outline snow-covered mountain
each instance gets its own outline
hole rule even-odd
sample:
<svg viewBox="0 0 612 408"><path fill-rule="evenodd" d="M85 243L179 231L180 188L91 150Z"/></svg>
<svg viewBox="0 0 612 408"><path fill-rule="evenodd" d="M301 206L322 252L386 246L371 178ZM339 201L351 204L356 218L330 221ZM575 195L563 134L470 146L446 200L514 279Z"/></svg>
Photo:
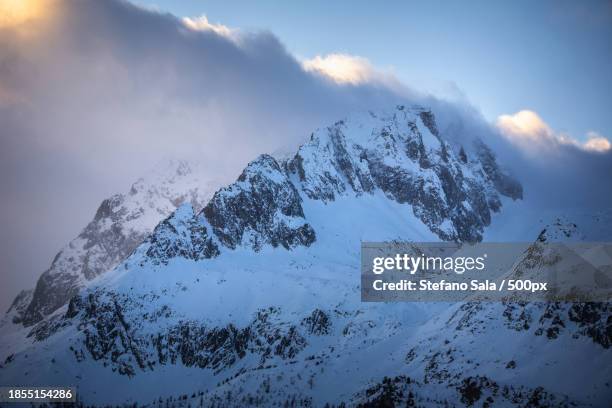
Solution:
<svg viewBox="0 0 612 408"><path fill-rule="evenodd" d="M533 240L569 233L577 239L593 239L591 225L608 235L612 221L610 214L584 215L568 223L558 220L542 226L524 219L524 227L496 231L496 223L504 225L504 210L520 214L522 191L520 184L502 170L490 149L480 140L461 147L450 143L436 126L435 114L424 108L399 106L389 112L359 114L316 131L294 156L280 161L266 154L252 161L233 184L218 190L201 210L187 203L175 210L114 270L94 278L64 306L31 327L1 339L1 384L76 384L81 401L90 404L144 403L150 406L388 406L605 406L612 398L611 318L609 304L495 303L363 303L360 299L360 242L399 239L421 241Z"/></svg>
<svg viewBox="0 0 612 408"><path fill-rule="evenodd" d="M220 183L207 179L196 166L194 170L188 162L179 160L171 160L164 162L134 183L127 194L116 194L101 203L92 221L56 255L50 267L40 277L34 289L21 292L14 301L4 319L5 321L28 326L38 322L62 306L92 279L112 269L122 261L138 246L160 221L164 219L183 203L188 203L197 209L202 207L209 199Z"/></svg>

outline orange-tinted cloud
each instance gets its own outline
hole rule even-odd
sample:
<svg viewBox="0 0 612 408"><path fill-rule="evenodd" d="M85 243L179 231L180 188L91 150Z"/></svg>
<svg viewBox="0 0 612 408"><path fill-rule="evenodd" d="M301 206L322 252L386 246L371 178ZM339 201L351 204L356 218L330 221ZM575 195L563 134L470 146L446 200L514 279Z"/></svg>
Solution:
<svg viewBox="0 0 612 408"><path fill-rule="evenodd" d="M323 76L341 85L346 84L354 85L369 84L380 84L397 88L401 86L401 83L389 69L381 69L373 65L367 58L343 53L332 53L323 56L318 55L310 59L305 59L301 60L303 69L308 72Z"/></svg>

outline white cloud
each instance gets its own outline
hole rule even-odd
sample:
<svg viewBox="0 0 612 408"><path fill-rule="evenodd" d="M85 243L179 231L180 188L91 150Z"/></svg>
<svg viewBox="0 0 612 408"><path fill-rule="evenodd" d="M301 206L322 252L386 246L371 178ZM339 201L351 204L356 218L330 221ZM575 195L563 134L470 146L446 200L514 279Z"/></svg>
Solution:
<svg viewBox="0 0 612 408"><path fill-rule="evenodd" d="M302 60L303 68L308 72L316 73L324 76L339 84L348 84L357 85L367 83L382 83L388 85L399 82L391 72L382 70L375 67L367 58L341 53L333 53L323 56L318 55L310 59Z"/></svg>
<svg viewBox="0 0 612 408"><path fill-rule="evenodd" d="M222 24L218 24L210 23L206 15L202 15L198 17L184 17L182 21L186 27L192 30L197 31L211 31L219 35L232 39L236 39L237 34L237 30L228 27Z"/></svg>
<svg viewBox="0 0 612 408"><path fill-rule="evenodd" d="M512 142L527 151L534 151L544 149L553 149L560 146L574 146L584 151L601 153L609 151L612 147L609 140L605 137L597 133L592 131L587 134L587 140L582 142L567 134L554 131L537 113L530 110L522 110L514 114L508 115L501 115L498 119L496 124L504 136Z"/></svg>
<svg viewBox="0 0 612 408"><path fill-rule="evenodd" d="M543 138L553 138L553 133L551 129L535 112L528 110L523 110L511 115L502 115L498 118L497 125L505 134L518 138L524 138L536 140Z"/></svg>
<svg viewBox="0 0 612 408"><path fill-rule="evenodd" d="M304 69L309 72L316 72L326 76L339 83L346 83L357 84L366 82L370 80L374 77L375 70L371 63L365 58L357 56L353 56L346 54L329 54L325 56L316 56L311 59L303 61Z"/></svg>
<svg viewBox="0 0 612 408"><path fill-rule="evenodd" d="M605 152L611 150L612 146L609 140L605 137L593 131L587 133L588 140L583 144L585 150L601 152Z"/></svg>

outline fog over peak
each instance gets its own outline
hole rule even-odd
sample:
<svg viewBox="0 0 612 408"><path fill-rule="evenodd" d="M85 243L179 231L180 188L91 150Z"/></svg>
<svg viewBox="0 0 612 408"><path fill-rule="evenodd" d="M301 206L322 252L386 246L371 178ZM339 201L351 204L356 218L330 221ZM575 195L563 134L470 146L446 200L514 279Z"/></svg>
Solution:
<svg viewBox="0 0 612 408"><path fill-rule="evenodd" d="M138 7L125 1L27 1L29 7L0 20L0 178L3 192L0 266L8 283L2 298L11 299L17 288L30 286L56 253L93 215L100 201L113 193L127 190L132 182L165 157L177 157L197 161L215 178L232 179L245 164L260 153L292 150L317 127L328 124L356 110L385 109L399 103L419 103L436 109L441 129L451 136L480 136L494 146L507 165L516 168L529 196L531 182L537 187L557 177L565 177L564 188L585 195L587 204L596 197L598 204L610 205L609 189L599 177L610 174L610 154L599 154L594 160L591 153L571 145L563 146L565 166L559 174L547 170L556 166L557 158L543 155L534 160L515 148L469 104L445 101L413 91L387 71L375 68L366 58L337 53L302 61L290 54L279 39L269 31L247 32L202 18L180 18L170 14ZM547 205L544 195L540 196L540 205Z"/></svg>

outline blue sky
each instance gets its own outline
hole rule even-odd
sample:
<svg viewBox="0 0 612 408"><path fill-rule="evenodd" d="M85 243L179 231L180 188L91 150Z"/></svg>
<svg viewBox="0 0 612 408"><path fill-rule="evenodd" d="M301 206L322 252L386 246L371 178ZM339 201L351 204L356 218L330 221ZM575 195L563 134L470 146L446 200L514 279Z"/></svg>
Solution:
<svg viewBox="0 0 612 408"><path fill-rule="evenodd" d="M318 1L298 2L265 1L139 0L138 4L155 7L181 17L206 15L210 22L247 30L271 30L294 55L306 58L339 52L366 57L378 68L392 71L400 80L413 87L447 97L463 95L490 120L523 109L535 110L555 131L568 133L578 139L583 139L589 130L610 137L612 133L612 2L534 2L524 1L502 2L428 2L387 1L375 4L367 1L337 2Z"/></svg>

